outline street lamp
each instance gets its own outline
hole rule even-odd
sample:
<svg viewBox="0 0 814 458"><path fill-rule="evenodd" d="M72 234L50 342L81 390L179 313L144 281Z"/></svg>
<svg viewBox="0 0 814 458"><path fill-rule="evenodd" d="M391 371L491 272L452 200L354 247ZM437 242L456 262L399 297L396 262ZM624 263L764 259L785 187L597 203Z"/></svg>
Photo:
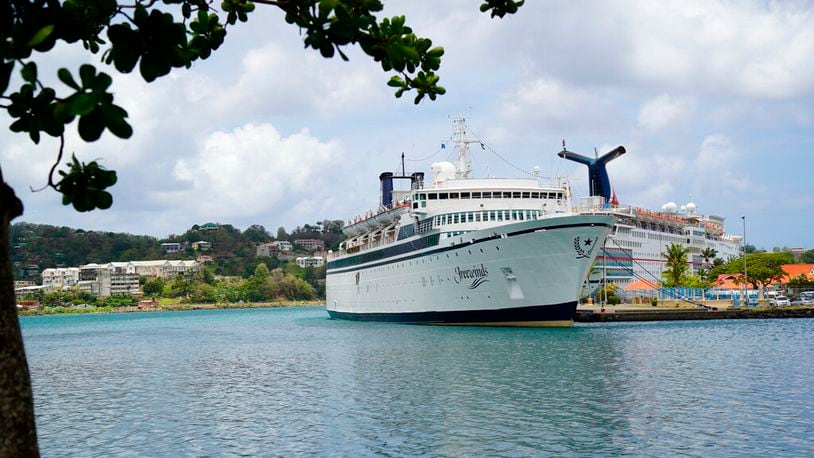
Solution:
<svg viewBox="0 0 814 458"><path fill-rule="evenodd" d="M743 258L744 276L744 306L748 306L748 278L747 273L746 250L747 245L746 240L746 221L745 216L742 216L743 226L743 252L742 254Z"/></svg>

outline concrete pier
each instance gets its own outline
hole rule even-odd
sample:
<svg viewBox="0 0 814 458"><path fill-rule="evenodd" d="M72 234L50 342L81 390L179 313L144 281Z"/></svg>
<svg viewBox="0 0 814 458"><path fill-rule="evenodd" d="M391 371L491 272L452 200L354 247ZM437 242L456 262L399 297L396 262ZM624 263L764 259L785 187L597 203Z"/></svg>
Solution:
<svg viewBox="0 0 814 458"><path fill-rule="evenodd" d="M585 308L579 307L574 321L588 323L601 322L665 321L684 320L733 319L759 319L782 318L814 318L814 307L787 307L736 309L732 308L723 310L712 310L677 308L608 308L603 311L597 308Z"/></svg>

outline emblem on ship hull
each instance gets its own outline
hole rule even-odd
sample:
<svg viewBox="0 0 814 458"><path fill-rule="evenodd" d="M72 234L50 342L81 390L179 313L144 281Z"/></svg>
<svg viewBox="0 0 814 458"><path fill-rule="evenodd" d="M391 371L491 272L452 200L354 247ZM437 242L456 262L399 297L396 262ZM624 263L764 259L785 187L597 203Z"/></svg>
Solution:
<svg viewBox="0 0 814 458"><path fill-rule="evenodd" d="M462 269L460 266L455 268L454 282L458 284L472 281L467 287L469 289L475 289L484 283L489 281L488 278L488 270L482 263L479 267L474 266L470 269Z"/></svg>
<svg viewBox="0 0 814 458"><path fill-rule="evenodd" d="M591 239L590 237L582 241L579 235L574 238L573 245L575 250L577 254L576 259L589 258L592 254L593 250L597 243L598 237Z"/></svg>

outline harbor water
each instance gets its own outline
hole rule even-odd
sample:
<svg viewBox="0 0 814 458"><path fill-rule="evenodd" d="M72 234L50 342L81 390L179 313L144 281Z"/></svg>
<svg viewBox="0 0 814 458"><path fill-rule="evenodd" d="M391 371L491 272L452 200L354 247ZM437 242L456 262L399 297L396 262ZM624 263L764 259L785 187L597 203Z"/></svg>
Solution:
<svg viewBox="0 0 814 458"><path fill-rule="evenodd" d="M33 382L40 447L44 456L290 456L295 455L368 456L505 456L633 454L638 455L814 455L814 319L593 324L557 329L450 327L348 322L329 319L322 307L290 308L23 317L21 321Z"/></svg>

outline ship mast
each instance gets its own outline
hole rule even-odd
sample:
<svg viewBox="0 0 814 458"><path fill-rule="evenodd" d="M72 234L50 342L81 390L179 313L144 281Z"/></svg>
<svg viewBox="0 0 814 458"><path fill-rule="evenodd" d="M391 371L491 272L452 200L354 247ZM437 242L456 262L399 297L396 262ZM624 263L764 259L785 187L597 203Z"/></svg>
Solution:
<svg viewBox="0 0 814 458"><path fill-rule="evenodd" d="M469 144L476 143L480 143L480 140L466 139L466 131L465 118L461 117L452 118L454 123L453 139L458 155L456 162L456 179L462 179L469 178L471 173L471 162L468 157L469 148Z"/></svg>

